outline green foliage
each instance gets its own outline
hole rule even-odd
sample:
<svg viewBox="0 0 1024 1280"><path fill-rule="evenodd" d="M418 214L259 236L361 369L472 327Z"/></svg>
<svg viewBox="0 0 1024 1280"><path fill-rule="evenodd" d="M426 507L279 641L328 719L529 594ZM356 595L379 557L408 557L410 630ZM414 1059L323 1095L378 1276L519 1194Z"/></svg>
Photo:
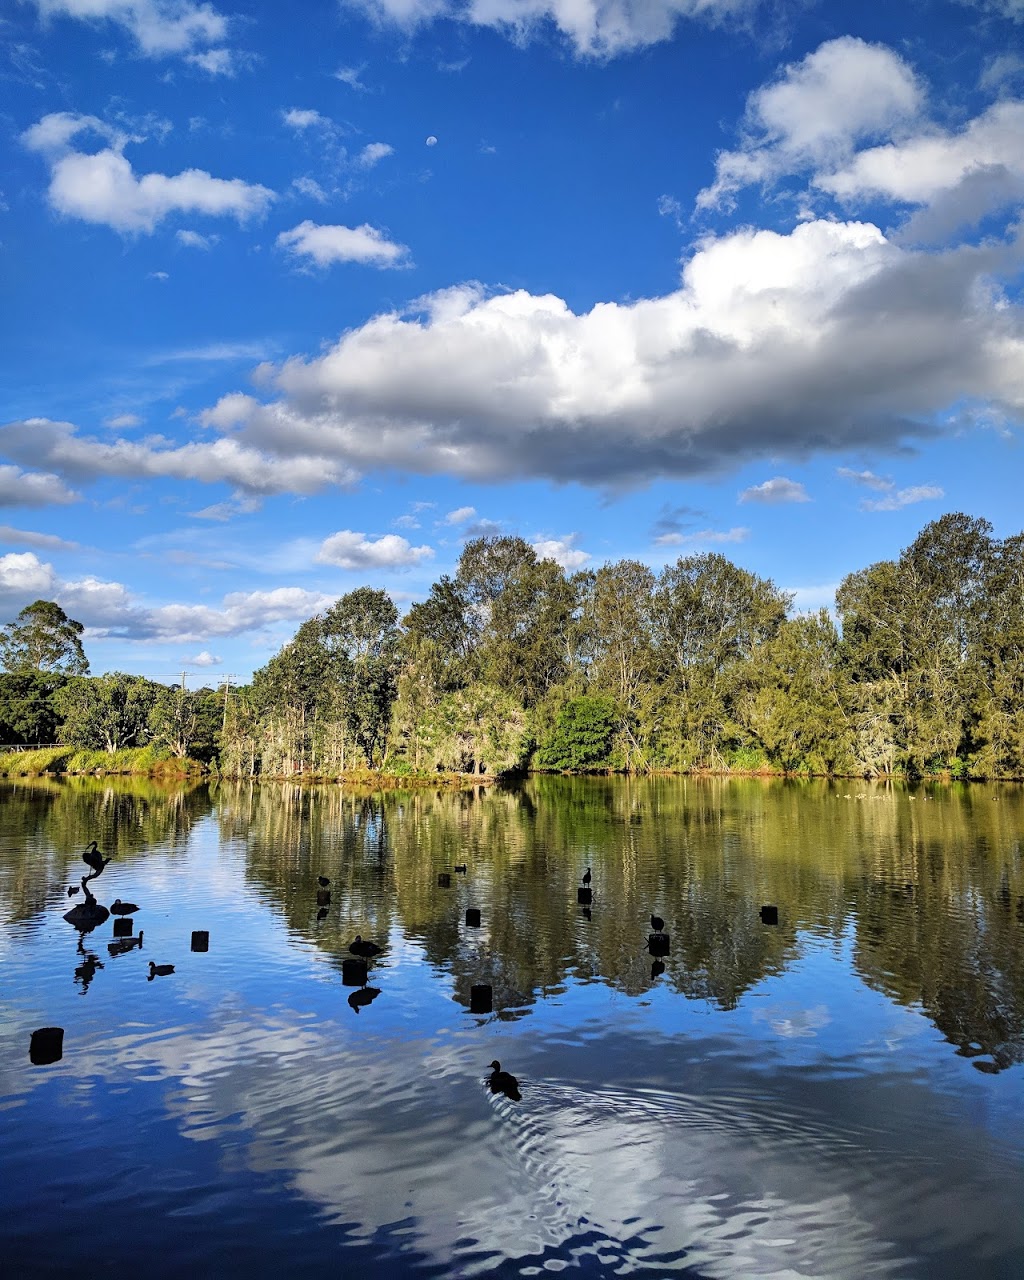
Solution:
<svg viewBox="0 0 1024 1280"><path fill-rule="evenodd" d="M598 696L584 696L570 700L560 712L553 732L541 746L537 753L537 763L543 768L560 770L583 771L609 767L615 737L620 719L614 702L611 698Z"/></svg>
<svg viewBox="0 0 1024 1280"><path fill-rule="evenodd" d="M63 720L58 735L61 742L71 745L114 752L123 747L145 745L148 737L148 720L161 687L143 678L116 672L99 677L73 677L55 696L55 705Z"/></svg>
<svg viewBox="0 0 1024 1280"><path fill-rule="evenodd" d="M68 675L85 675L90 668L79 638L84 630L84 625L69 618L55 602L38 600L21 610L16 620L0 629L0 663L9 672L28 670L62 673Z"/></svg>
<svg viewBox="0 0 1024 1280"><path fill-rule="evenodd" d="M64 683L64 676L31 668L24 668L14 671L0 674L0 741L7 743L53 743L56 739L59 718L54 705L54 696Z"/></svg>

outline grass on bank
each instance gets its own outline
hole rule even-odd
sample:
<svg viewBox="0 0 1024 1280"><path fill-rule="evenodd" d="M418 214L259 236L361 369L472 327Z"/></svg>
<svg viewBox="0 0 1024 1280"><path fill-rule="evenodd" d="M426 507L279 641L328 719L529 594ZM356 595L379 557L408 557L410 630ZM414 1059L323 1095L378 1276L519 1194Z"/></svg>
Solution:
<svg viewBox="0 0 1024 1280"><path fill-rule="evenodd" d="M192 775L205 772L204 766L197 761L174 757L164 750L151 746L139 748L123 748L112 752L62 746L16 751L0 751L0 775L9 777L48 774L169 774Z"/></svg>

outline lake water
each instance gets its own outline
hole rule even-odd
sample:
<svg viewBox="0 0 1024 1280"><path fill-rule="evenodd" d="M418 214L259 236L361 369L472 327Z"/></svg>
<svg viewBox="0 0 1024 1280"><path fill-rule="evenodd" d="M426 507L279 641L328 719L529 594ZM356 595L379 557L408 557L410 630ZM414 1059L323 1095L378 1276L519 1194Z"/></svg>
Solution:
<svg viewBox="0 0 1024 1280"><path fill-rule="evenodd" d="M144 1276L531 1276L561 1269L586 1276L799 1277L1023 1277L1024 1263L1024 790L1010 786L894 788L749 780L535 778L518 788L359 794L333 787L229 785L183 789L130 780L46 780L0 785L0 1254L11 1277L132 1272ZM135 901L143 947L111 955L112 919L83 935L62 919L92 838L114 859L92 886L101 902ZM380 994L361 1007L340 972L356 933L381 944L368 981ZM45 1066L29 1062L30 1033L47 1025L64 1027L63 1057ZM515 1103L485 1085L492 1058L518 1077L523 1100ZM661 974L646 947L654 910L671 940ZM493 1013L469 1012L472 984L492 984ZM316 875L330 876L332 903L318 920ZM586 867L594 877L589 916L576 900ZM209 930L209 952L190 951L192 930ZM778 926L761 923L761 905L778 906ZM465 925L468 907L481 909L481 928ZM150 982L149 962L176 966Z"/></svg>

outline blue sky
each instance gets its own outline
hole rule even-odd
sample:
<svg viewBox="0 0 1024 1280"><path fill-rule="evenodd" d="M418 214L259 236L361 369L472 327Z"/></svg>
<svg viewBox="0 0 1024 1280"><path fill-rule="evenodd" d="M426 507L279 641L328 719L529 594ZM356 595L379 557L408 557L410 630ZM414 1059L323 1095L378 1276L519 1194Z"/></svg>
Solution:
<svg viewBox="0 0 1024 1280"><path fill-rule="evenodd" d="M199 682L248 677L315 611L364 583L387 588L402 610L455 564L467 536L516 532L570 569L631 556L657 567L714 549L796 593L797 607L829 605L844 574L899 552L926 522L955 509L990 518L999 537L1020 531L1024 342L1020 290L1024 237L1024 0L848 4L745 0L473 0L374 0L219 6L182 0L16 0L0 16L0 506L0 621L42 596L84 623L91 667Z"/></svg>

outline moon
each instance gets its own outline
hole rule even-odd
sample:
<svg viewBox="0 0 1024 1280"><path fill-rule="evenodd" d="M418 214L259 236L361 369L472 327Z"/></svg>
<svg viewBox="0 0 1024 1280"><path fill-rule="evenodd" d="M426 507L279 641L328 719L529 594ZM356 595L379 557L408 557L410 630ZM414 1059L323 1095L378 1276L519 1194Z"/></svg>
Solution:
<svg viewBox="0 0 1024 1280"><path fill-rule="evenodd" d="M425 144L429 147L435 146L438 141L437 137L433 135L429 135L425 140Z"/></svg>

